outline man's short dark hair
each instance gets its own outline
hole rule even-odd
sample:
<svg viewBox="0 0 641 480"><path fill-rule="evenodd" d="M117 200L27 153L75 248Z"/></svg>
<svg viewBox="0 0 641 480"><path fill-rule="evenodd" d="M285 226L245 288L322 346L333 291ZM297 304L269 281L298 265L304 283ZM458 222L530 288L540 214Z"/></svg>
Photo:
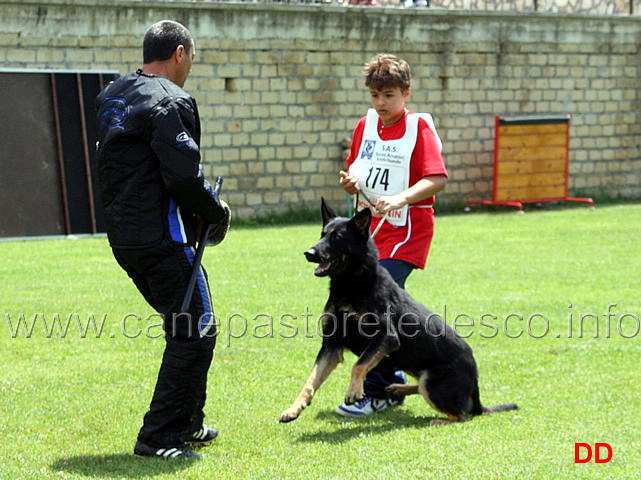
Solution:
<svg viewBox="0 0 641 480"><path fill-rule="evenodd" d="M152 25L147 31L144 37L143 44L143 63L146 64L156 61L164 61L169 59L180 45L184 46L187 54L191 54L192 37L189 31L181 24L177 22L168 20L163 20Z"/></svg>

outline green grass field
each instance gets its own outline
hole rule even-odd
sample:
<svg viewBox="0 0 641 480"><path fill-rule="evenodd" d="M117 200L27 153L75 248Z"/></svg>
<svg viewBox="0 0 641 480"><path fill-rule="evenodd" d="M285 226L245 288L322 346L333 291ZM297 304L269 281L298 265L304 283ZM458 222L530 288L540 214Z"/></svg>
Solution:
<svg viewBox="0 0 641 480"><path fill-rule="evenodd" d="M280 425L277 417L296 397L311 368L320 343L315 327L327 295L328 280L316 278L301 253L319 237L320 225L232 229L225 243L204 253L221 329L210 375L207 422L221 431L215 444L201 451L206 457L199 462L140 459L130 453L150 399L163 347L158 320L114 261L105 238L1 243L0 406L0 479L101 479L324 478L521 479L637 479L641 470L640 332L641 204L597 208L553 207L524 214L502 213L440 216L426 271L413 272L406 289L468 337L479 365L481 397L485 404L517 402L519 411L479 417L462 424L430 428L428 420L440 416L418 396L408 398L405 406L360 420L343 419L333 412L345 393L354 356L349 353L298 420ZM609 463L574 464L576 442L610 444L613 454Z"/></svg>

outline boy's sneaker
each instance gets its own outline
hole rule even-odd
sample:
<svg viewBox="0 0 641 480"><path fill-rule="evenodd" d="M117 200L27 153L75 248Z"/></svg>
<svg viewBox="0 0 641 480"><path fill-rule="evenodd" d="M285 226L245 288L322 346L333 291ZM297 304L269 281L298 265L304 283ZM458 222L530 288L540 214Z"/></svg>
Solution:
<svg viewBox="0 0 641 480"><path fill-rule="evenodd" d="M193 446L204 446L209 444L215 440L219 433L216 429L203 425L198 431L188 435L184 442Z"/></svg>
<svg viewBox="0 0 641 480"><path fill-rule="evenodd" d="M166 448L158 448L152 447L137 440L134 450L134 455L141 457L152 457L168 459L185 458L200 459L203 457L186 447Z"/></svg>
<svg viewBox="0 0 641 480"><path fill-rule="evenodd" d="M364 396L360 401L354 404L350 405L343 403L337 407L336 412L342 416L354 418L381 412L392 406L398 406L403 405L404 401L398 401L387 399L380 399Z"/></svg>

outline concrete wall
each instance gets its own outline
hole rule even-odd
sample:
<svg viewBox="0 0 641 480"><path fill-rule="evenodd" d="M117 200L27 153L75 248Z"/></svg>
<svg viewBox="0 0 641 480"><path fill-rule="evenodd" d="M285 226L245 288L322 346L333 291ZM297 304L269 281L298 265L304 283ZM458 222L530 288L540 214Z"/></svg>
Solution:
<svg viewBox="0 0 641 480"><path fill-rule="evenodd" d="M575 16L531 13L527 14L306 5L279 5L103 0L44 0L36 2L0 1L0 68L99 69L125 73L141 66L141 39L149 24L167 17L188 25L196 40L197 60L185 88L198 99L203 127L203 150L206 173L225 176L225 194L239 218L305 205L316 206L321 195L340 203L345 197L336 175L342 165L340 144L368 108L368 97L361 78L362 65L375 53L392 52L405 58L413 66L411 109L432 113L444 144L444 157L451 176L440 203L491 198L494 114L572 113L570 152L570 195L641 196L641 133L639 110L641 20L636 17Z"/></svg>

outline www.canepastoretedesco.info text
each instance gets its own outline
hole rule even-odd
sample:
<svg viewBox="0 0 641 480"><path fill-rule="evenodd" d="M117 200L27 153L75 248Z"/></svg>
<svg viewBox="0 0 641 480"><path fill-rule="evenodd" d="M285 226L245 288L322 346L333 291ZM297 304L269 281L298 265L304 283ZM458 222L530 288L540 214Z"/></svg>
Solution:
<svg viewBox="0 0 641 480"><path fill-rule="evenodd" d="M602 313L581 313L573 311L570 304L566 318L552 318L543 313L522 314L516 312L503 315L485 313L475 316L465 313L459 313L448 318L447 307L443 306L442 311L420 321L415 315L401 315L395 320L395 314L388 312L384 314L366 313L357 317L355 313L336 315L326 313L312 314L306 306L302 313L288 313L274 314L262 312L253 314L227 313L224 317L210 316L191 323L195 325L209 324L216 327L208 329L208 334L223 337L225 346L230 346L232 341L248 336L260 339L265 338L324 337L340 331L341 322L358 321L362 328L361 335L373 337L393 322L396 334L410 338L419 333L416 329L425 328L427 333L434 336L446 334L443 325L427 328L437 317L456 331L463 339L477 335L483 338L492 338L502 335L509 338L530 337L536 339L552 336L556 338L611 338L616 336L627 339L636 338L641 330L640 314L617 311L616 304L608 304ZM157 338L164 336L168 321L160 314L141 315L136 313L129 313L115 318L107 313L18 313L5 313L5 322L11 338L31 338L35 337L56 338L114 338L121 337L134 339L142 337ZM179 314L168 320L175 323L189 321L188 314Z"/></svg>

